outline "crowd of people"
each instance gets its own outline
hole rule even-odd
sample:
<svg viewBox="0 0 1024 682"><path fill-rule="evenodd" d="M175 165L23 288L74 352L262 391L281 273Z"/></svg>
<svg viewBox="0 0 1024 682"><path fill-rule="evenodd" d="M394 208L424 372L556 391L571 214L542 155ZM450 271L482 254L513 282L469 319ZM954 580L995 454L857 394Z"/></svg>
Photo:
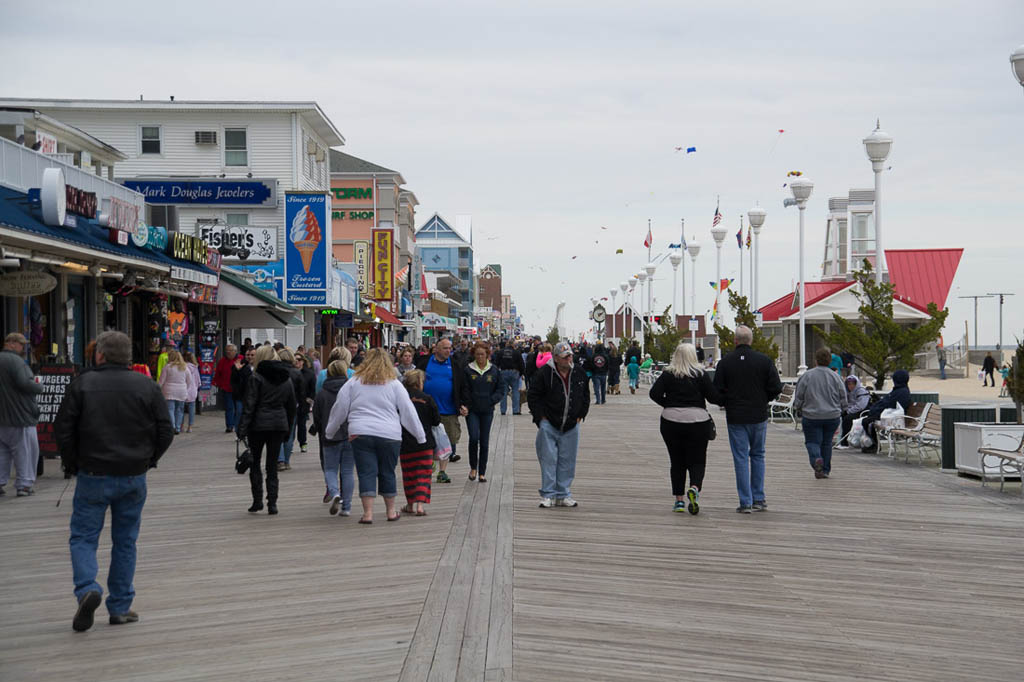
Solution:
<svg viewBox="0 0 1024 682"><path fill-rule="evenodd" d="M539 508L579 506L572 494L581 427L592 405L605 405L608 394L619 394L623 374L635 394L639 372L652 363L634 343L620 353L614 344L526 343L439 340L431 347L369 348L354 338L331 350L323 364L317 350L272 343L227 345L212 377L224 408L225 432L236 435L240 473L248 471L251 496L250 513L279 514L279 473L289 471L296 441L300 452L307 452L308 435L317 438L328 514L346 518L353 513L352 498L358 490L360 525L373 524L375 499L382 496L386 521L396 522L404 515L427 516L432 484L451 483L450 465L459 461L463 423L468 435L468 481L487 483L490 439L495 413L521 415L524 401L537 431L534 443L540 471ZM155 377L131 363L131 341L121 332L104 332L89 346L87 368L69 386L53 427L66 477L78 476L73 504L70 545L78 609L73 620L74 630L88 630L103 593L97 581L96 550L105 515L110 510L113 547L107 604L111 624L135 623L139 616L132 610L135 546L146 496L146 472L157 464L176 436L194 425L200 381L194 356L167 346L160 355ZM740 514L766 510L765 445L769 404L783 389L774 361L752 348L752 330L739 326L734 349L723 357L711 378L699 347L682 342L650 388L650 398L661 407L660 431L669 455L673 511L699 514L709 441L718 436L709 404L722 407L732 455ZM886 408L909 405L908 372L894 372L894 391L873 405L860 382L824 348L815 354L816 366L797 381L793 406L800 411L809 463L817 478L829 478L834 434L845 435L857 416L868 432ZM7 335L0 368L8 389L0 402L0 447L17 454L18 496L32 494L25 479L38 416L34 397L43 390L20 356L26 341L20 334ZM397 469L401 473L405 504L399 506Z"/></svg>

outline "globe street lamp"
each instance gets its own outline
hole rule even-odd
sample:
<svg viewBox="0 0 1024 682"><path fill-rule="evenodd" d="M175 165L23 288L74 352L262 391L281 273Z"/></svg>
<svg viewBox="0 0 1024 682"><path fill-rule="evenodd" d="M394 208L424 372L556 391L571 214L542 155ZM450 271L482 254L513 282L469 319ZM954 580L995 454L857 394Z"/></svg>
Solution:
<svg viewBox="0 0 1024 682"><path fill-rule="evenodd" d="M653 286L654 274L656 270L656 265L653 263L649 263L643 267L647 274L648 302L648 326L653 335L653 319L654 315L653 302Z"/></svg>
<svg viewBox="0 0 1024 682"><path fill-rule="evenodd" d="M630 289L629 282L624 281L619 284L619 289L621 290L623 297L623 325L621 330L623 339L627 336L625 331L626 319L626 313L628 309L631 313L631 309L627 302L627 293ZM632 328L632 321L630 325Z"/></svg>
<svg viewBox="0 0 1024 682"><path fill-rule="evenodd" d="M632 340L635 333L635 319L636 315L635 306L635 298L634 293L639 281L635 275L628 280L629 286L630 308L630 326L629 335Z"/></svg>
<svg viewBox="0 0 1024 682"><path fill-rule="evenodd" d="M697 311L695 302L696 288L696 270L695 263L698 255L701 249L701 245L693 238L687 245L687 250L691 258L691 315L695 316ZM691 343L696 347L695 341L696 331L691 331Z"/></svg>
<svg viewBox="0 0 1024 682"><path fill-rule="evenodd" d="M1024 87L1024 44L1015 50L1010 56L1010 61L1013 73L1020 84Z"/></svg>
<svg viewBox="0 0 1024 682"><path fill-rule="evenodd" d="M679 267L683 260L681 253L674 251L670 255L669 259L673 270L673 303L671 312L673 327L676 326L675 322L678 311L677 301L676 297L679 291L678 286L678 281ZM684 277L685 280L685 272Z"/></svg>
<svg viewBox="0 0 1024 682"><path fill-rule="evenodd" d="M616 316L617 314L616 303L615 303L618 292L618 288L612 288L609 292L612 302L612 337L615 339L619 338L616 335Z"/></svg>
<svg viewBox="0 0 1024 682"><path fill-rule="evenodd" d="M642 271L636 276L640 284L640 292L641 306L643 309L644 300L644 289L645 283L648 278L646 272ZM645 339L646 335L644 327L644 319L645 317L642 310L640 315L641 321L641 354L643 355L645 351Z"/></svg>
<svg viewBox="0 0 1024 682"><path fill-rule="evenodd" d="M766 217L766 211L758 206L748 211L748 219L753 235L754 266L751 273L752 291L752 306L754 311L759 309L758 303L759 291L759 235Z"/></svg>
<svg viewBox="0 0 1024 682"><path fill-rule="evenodd" d="M883 282L884 254L882 243L881 197L881 173L892 146L893 138L880 130L880 121L876 121L876 128L870 135L863 139L866 153L871 162L875 177L874 207L876 266L875 281L879 284Z"/></svg>
<svg viewBox="0 0 1024 682"><path fill-rule="evenodd" d="M805 303L806 299L805 290L804 263L804 213L807 202L813 190L813 182L802 176L789 183L795 201L799 210L799 343L800 347L799 356L800 363L798 367L798 375L802 375L807 370L805 353Z"/></svg>
<svg viewBox="0 0 1024 682"><path fill-rule="evenodd" d="M720 298L721 290L721 252L724 240L728 233L728 229L724 226L720 224L711 229L711 233L716 245L716 272L715 289L716 293L715 300L717 304ZM721 359L721 351L720 344L716 343L716 361ZM719 311L719 315L721 306L717 305L715 306Z"/></svg>

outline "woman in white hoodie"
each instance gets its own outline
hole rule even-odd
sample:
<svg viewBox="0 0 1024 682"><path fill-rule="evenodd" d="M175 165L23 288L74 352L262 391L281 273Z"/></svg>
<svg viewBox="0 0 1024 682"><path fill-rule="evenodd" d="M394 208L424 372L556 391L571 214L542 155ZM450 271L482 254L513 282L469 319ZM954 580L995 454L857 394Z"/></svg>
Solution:
<svg viewBox="0 0 1024 682"><path fill-rule="evenodd" d="M193 388L193 379L180 353L176 350L169 350L168 355L168 360L160 375L158 383L167 402L175 434L180 434L184 413L185 405Z"/></svg>
<svg viewBox="0 0 1024 682"><path fill-rule="evenodd" d="M418 443L426 443L426 436L416 411L406 390L399 381L392 359L384 349L374 348L367 352L352 378L343 385L331 410L325 433L327 440L333 440L346 422L355 460L363 513L359 523L370 524L373 520L373 503L378 490L384 499L388 521L396 521L401 517L395 506L397 487L395 471L399 458L403 427L416 438Z"/></svg>

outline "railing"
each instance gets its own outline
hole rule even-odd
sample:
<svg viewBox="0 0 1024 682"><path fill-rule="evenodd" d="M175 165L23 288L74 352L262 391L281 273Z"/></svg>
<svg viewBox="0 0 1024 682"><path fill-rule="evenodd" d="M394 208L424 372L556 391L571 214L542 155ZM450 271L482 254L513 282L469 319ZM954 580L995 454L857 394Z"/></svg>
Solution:
<svg viewBox="0 0 1024 682"><path fill-rule="evenodd" d="M44 170L48 168L59 168L63 170L66 183L81 190L95 193L102 208L102 200L113 197L138 207L141 216L145 216L145 197L140 193L47 155L43 154L4 138L0 138L0 185L4 185L23 192L40 187Z"/></svg>

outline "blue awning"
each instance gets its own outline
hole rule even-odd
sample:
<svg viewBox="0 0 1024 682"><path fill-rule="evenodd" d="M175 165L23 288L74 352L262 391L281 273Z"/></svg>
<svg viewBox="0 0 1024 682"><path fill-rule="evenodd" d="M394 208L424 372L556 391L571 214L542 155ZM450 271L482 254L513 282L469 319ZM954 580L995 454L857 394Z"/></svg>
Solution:
<svg viewBox="0 0 1024 682"><path fill-rule="evenodd" d="M24 193L0 186L0 226L5 227L98 252L113 259L126 258L150 262L165 269L173 266L186 268L213 275L214 272L205 266L172 258L166 254L148 249L141 249L130 242L126 246L109 242L107 228L100 227L85 220L79 220L76 228L53 227L45 224L32 214L29 204L28 196Z"/></svg>

